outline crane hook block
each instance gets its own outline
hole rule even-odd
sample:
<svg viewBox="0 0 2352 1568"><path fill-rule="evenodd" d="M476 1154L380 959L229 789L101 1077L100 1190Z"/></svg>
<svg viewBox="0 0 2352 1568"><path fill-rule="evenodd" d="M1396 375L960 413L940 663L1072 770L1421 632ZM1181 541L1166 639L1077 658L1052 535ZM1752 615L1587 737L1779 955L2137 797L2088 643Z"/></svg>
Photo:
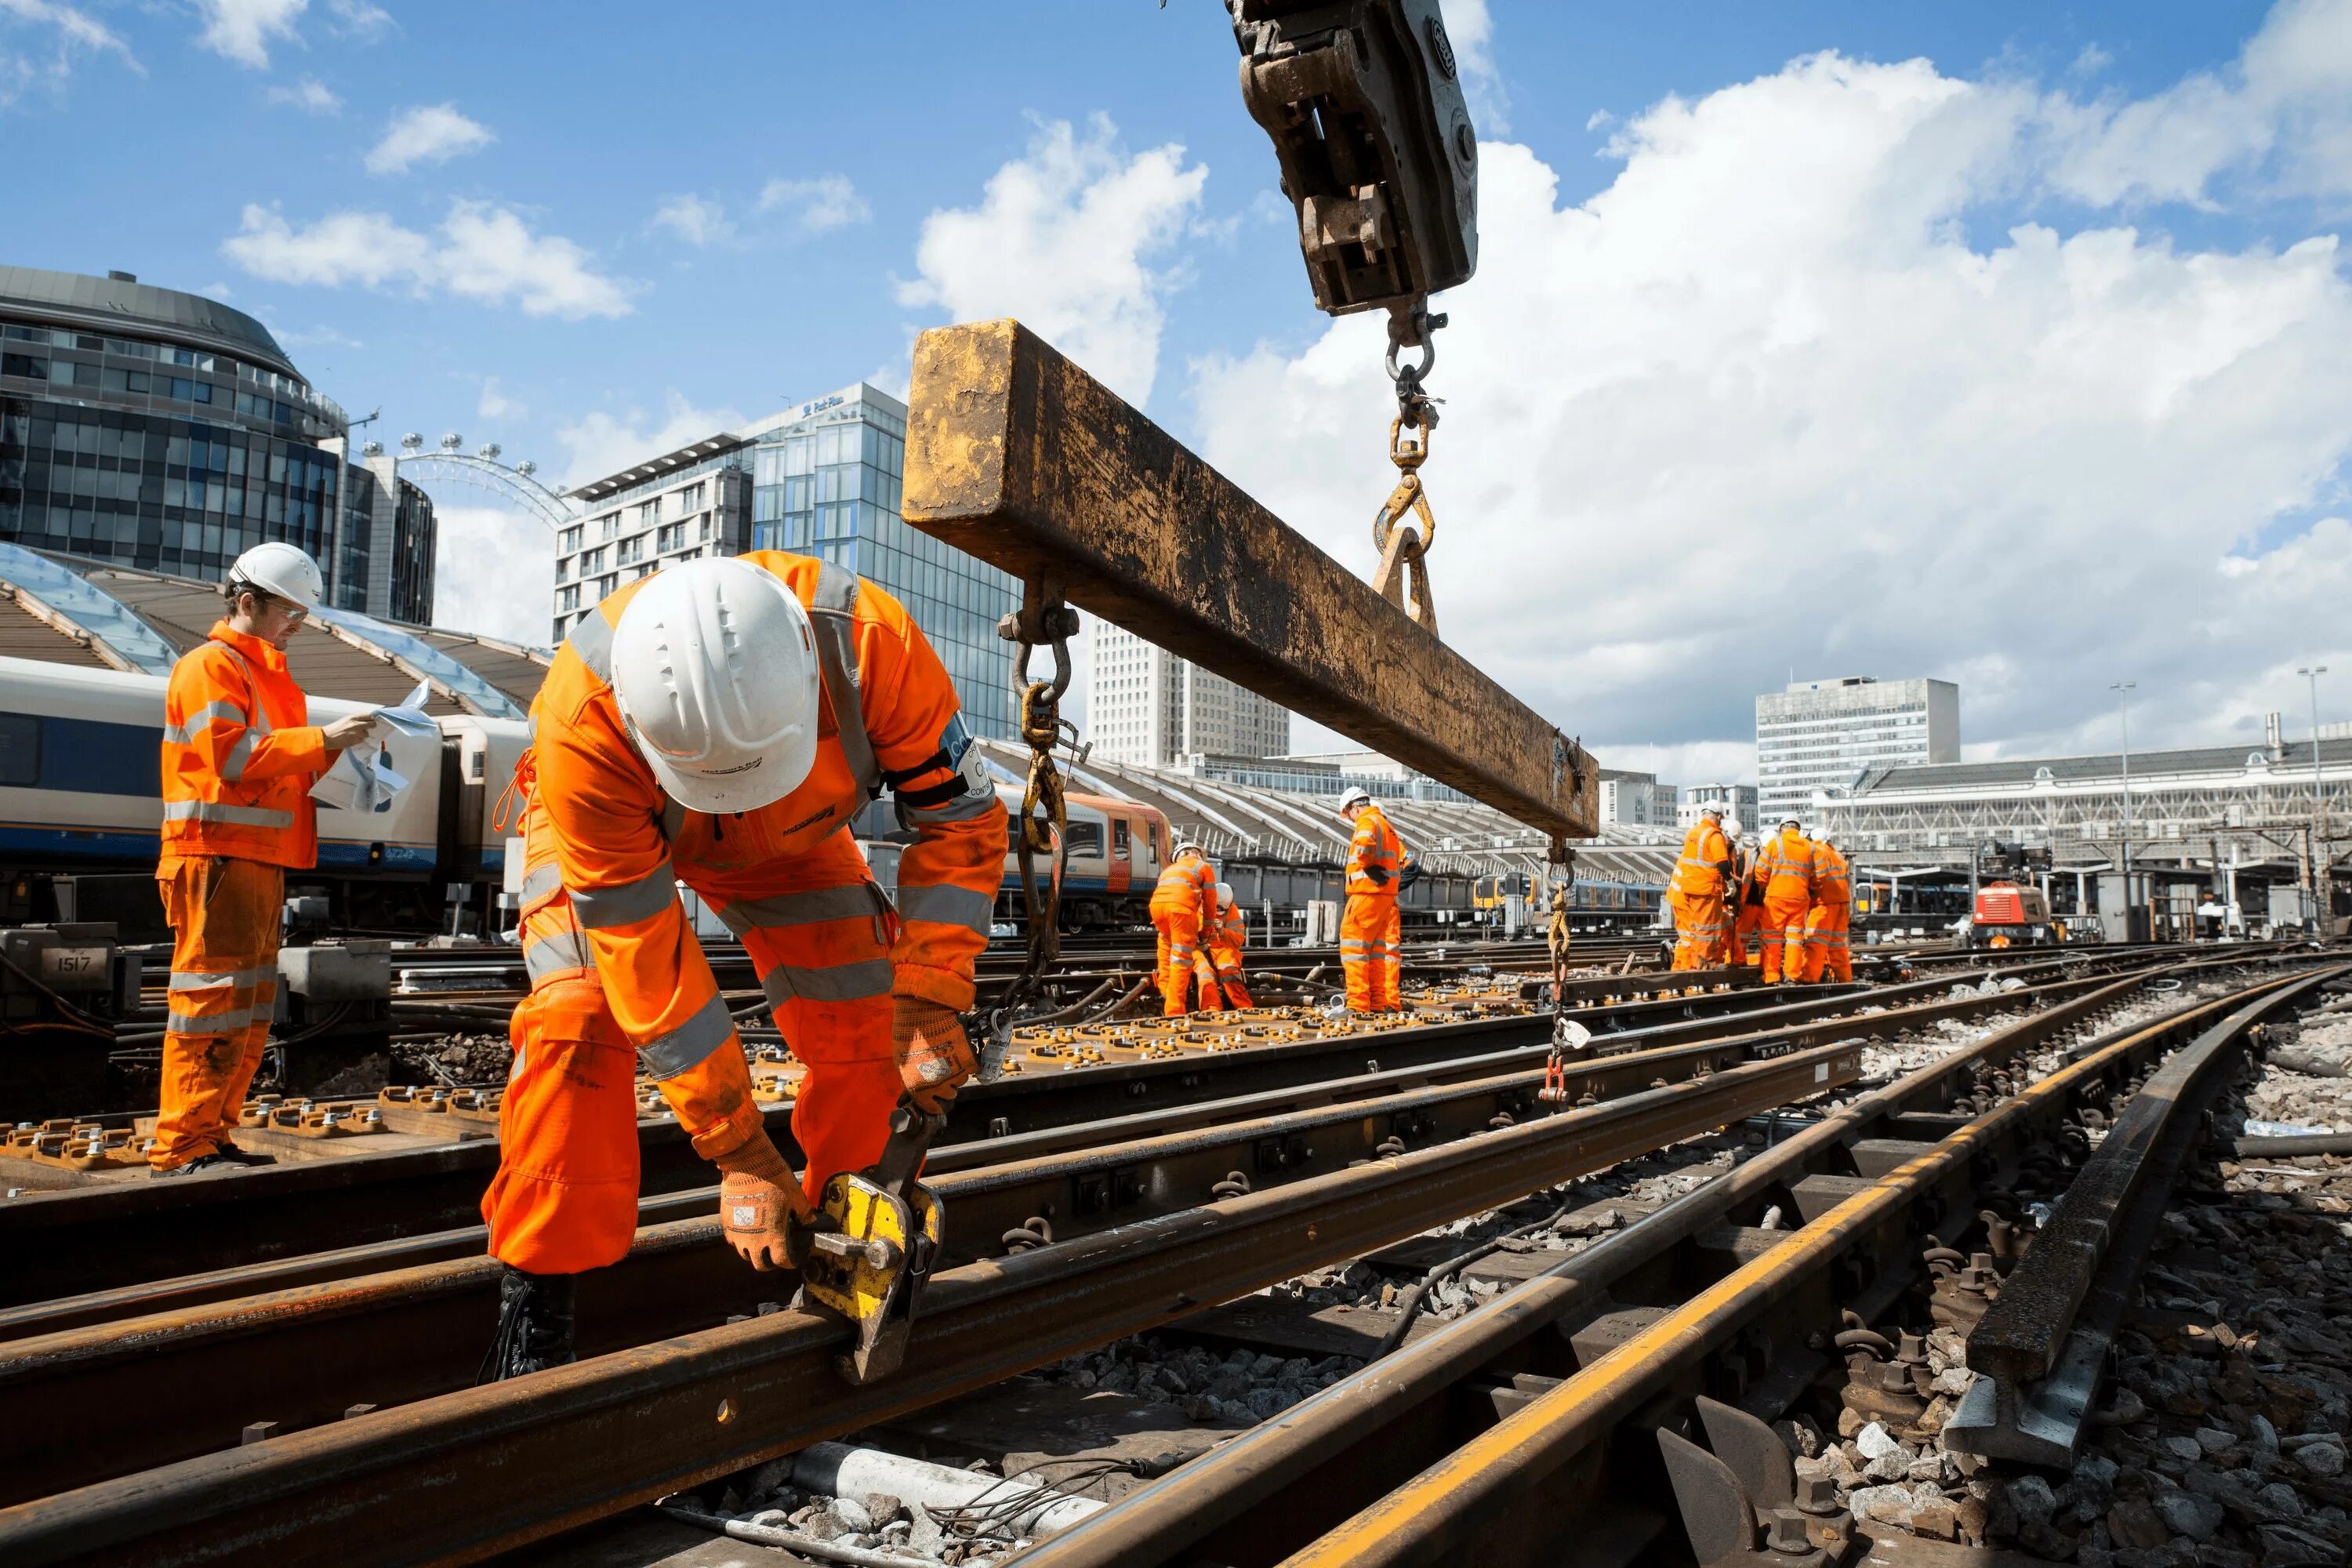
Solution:
<svg viewBox="0 0 2352 1568"><path fill-rule="evenodd" d="M1437 0L1226 0L1241 53L1240 78L1245 107L1274 141L1286 195L1296 209L1301 248L1318 309L1331 315L1386 308L1407 345L1426 339L1415 320L1431 294L1467 280L1476 267L1476 141Z"/></svg>

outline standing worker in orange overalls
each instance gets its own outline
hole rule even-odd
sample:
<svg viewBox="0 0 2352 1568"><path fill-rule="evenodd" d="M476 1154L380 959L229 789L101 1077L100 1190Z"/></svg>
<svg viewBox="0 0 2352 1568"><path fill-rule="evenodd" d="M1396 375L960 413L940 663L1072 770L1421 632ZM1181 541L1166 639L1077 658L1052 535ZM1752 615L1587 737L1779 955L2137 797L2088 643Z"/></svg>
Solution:
<svg viewBox="0 0 2352 1568"><path fill-rule="evenodd" d="M1255 1006L1246 986L1242 956L1247 935L1246 919L1237 908L1232 885L1222 881L1216 884L1217 921L1206 942L1215 987L1221 991L1225 1005L1241 1010Z"/></svg>
<svg viewBox="0 0 2352 1568"><path fill-rule="evenodd" d="M1204 933L1212 930L1214 918L1216 877L1197 843L1179 842L1171 864L1161 872L1149 906L1158 940L1157 966L1166 1017L1184 1015L1196 979L1195 965Z"/></svg>
<svg viewBox="0 0 2352 1568"><path fill-rule="evenodd" d="M1339 944L1349 1010L1367 1014L1401 1011L1401 918L1396 902L1402 880L1403 848L1396 833L1366 789L1357 787L1346 793L1339 810L1353 827L1345 876L1347 897L1340 927Z"/></svg>
<svg viewBox="0 0 2352 1568"><path fill-rule="evenodd" d="M308 793L335 752L366 740L376 720L358 713L322 728L309 725L306 695L289 671L285 644L320 599L323 583L317 563L295 545L272 541L247 550L235 561L222 590L229 611L174 667L168 684L161 764L163 809L157 879L166 915L174 934L158 1121L148 1161L155 1177L274 1163L272 1156L241 1151L232 1140L245 1093L262 1058L276 1000L285 873L316 865L316 805Z"/></svg>
<svg viewBox="0 0 2352 1568"><path fill-rule="evenodd" d="M1678 935L1672 969L1681 971L1708 968L1722 963L1728 945L1729 925L1725 901L1736 868L1730 843L1723 829L1724 806L1709 801L1687 833L1668 889Z"/></svg>
<svg viewBox="0 0 2352 1568"><path fill-rule="evenodd" d="M1750 967L1760 967L1764 882L1759 875L1760 849L1749 847L1739 848L1740 871L1737 881L1737 911L1732 923L1732 956L1735 963Z"/></svg>
<svg viewBox="0 0 2352 1568"><path fill-rule="evenodd" d="M1806 979L1810 984L1826 978L1843 983L1852 981L1851 955L1848 942L1852 908L1852 894L1849 865L1826 836L1816 836L1813 841L1816 854L1815 900L1806 918Z"/></svg>
<svg viewBox="0 0 2352 1568"><path fill-rule="evenodd" d="M1805 959L1805 917L1812 906L1816 874L1814 848L1795 817L1783 818L1778 834L1764 843L1755 872L1763 888L1763 913L1759 933L1762 950L1762 980L1766 984L1802 981Z"/></svg>
<svg viewBox="0 0 2352 1568"><path fill-rule="evenodd" d="M985 945L1006 849L1006 814L962 723L952 680L898 601L841 565L779 551L686 562L620 589L572 628L535 700L525 839L524 959L534 986L511 1025L516 1054L500 1117L501 1166L482 1203L493 1255L504 1263L499 1328L483 1377L504 1377L572 1360L573 1280L626 1254L636 1221L636 1070L653 1079L698 1152L724 1172L719 1202L725 1237L757 1269L789 1267L789 1244L833 1173L866 1167L881 1154L895 1105L940 1116L977 1064L958 1014L973 1005L973 962ZM806 1070L796 1093L792 1129L808 1161L796 1179L765 1130L736 1027L677 894L681 879L745 943L784 1038ZM877 885L851 833L851 818L887 785L916 838L901 854L896 905Z"/></svg>

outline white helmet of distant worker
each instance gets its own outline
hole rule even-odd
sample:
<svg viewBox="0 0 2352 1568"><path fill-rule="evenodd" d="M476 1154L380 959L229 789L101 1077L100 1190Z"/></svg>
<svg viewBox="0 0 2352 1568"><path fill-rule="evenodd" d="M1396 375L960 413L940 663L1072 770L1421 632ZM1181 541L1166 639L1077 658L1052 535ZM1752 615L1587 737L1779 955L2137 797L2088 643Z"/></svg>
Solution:
<svg viewBox="0 0 2352 1568"><path fill-rule="evenodd" d="M1360 807L1370 805L1372 798L1369 791L1361 786L1356 786L1347 791L1341 800L1339 809L1340 815L1345 817Z"/></svg>
<svg viewBox="0 0 2352 1568"><path fill-rule="evenodd" d="M1216 884L1216 896L1220 910L1231 909L1235 901L1233 889L1229 883L1221 881Z"/></svg>
<svg viewBox="0 0 2352 1568"><path fill-rule="evenodd" d="M240 589L248 588L288 601L307 612L318 609L323 595L323 575L314 558L296 545L282 542L266 542L243 552L233 563L224 584L232 599Z"/></svg>
<svg viewBox="0 0 2352 1568"><path fill-rule="evenodd" d="M653 575L627 604L614 632L611 657L614 698L633 742L666 793L688 809L707 813L753 811L782 798L807 779L817 750L820 669L810 617L790 587L774 574L744 561L722 558L686 562Z"/></svg>
<svg viewBox="0 0 2352 1568"><path fill-rule="evenodd" d="M1711 800L1702 804L1700 809L1703 815L1717 818L1719 822L1725 818L1727 812L1726 805L1718 800Z"/></svg>
<svg viewBox="0 0 2352 1568"><path fill-rule="evenodd" d="M1720 820L1720 829L1727 837L1736 841L1741 837L1743 830L1742 825L1738 818L1733 816L1727 815Z"/></svg>

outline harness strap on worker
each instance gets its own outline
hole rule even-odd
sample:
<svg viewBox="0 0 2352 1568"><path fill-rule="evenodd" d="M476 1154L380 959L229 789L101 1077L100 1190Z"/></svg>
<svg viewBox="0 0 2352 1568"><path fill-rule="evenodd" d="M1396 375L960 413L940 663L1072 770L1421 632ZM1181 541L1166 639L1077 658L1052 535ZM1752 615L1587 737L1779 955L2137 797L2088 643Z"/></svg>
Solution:
<svg viewBox="0 0 2352 1568"><path fill-rule="evenodd" d="M866 800L877 796L885 780L864 721L855 646L855 612L860 589L857 574L837 563L822 562L810 611L824 689L834 709L839 741L851 773Z"/></svg>

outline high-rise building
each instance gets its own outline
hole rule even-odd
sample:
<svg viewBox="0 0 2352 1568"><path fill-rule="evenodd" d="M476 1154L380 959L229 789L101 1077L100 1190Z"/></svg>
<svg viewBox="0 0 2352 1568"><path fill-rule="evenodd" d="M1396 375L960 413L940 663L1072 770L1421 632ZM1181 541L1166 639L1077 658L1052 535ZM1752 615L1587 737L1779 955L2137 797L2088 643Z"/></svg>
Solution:
<svg viewBox="0 0 2352 1568"><path fill-rule="evenodd" d="M1603 823L1636 826L1671 826L1675 820L1676 786L1660 784L1654 773L1601 768L1599 772L1600 817Z"/></svg>
<svg viewBox="0 0 2352 1568"><path fill-rule="evenodd" d="M1955 683L1927 679L1881 681L1870 676L1790 683L1783 692L1758 696L1755 703L1760 820L1768 824L1784 815L1811 817L1816 793L1847 788L1870 768L1958 762L1959 758L1958 692Z"/></svg>
<svg viewBox="0 0 2352 1568"><path fill-rule="evenodd" d="M1731 816L1751 830L1759 821L1759 792L1756 786L1719 783L1682 786L1672 817L1676 826L1687 831L1709 804L1722 804Z"/></svg>
<svg viewBox="0 0 2352 1568"><path fill-rule="evenodd" d="M1112 760L1152 766L1177 766L1196 754L1232 759L1261 759L1285 755L1289 744L1289 713L1279 705L1161 649L1125 628L1097 619L1092 623L1087 731L1097 750Z"/></svg>
<svg viewBox="0 0 2352 1568"><path fill-rule="evenodd" d="M432 505L415 486L383 483L343 460L350 422L341 406L312 389L261 322L211 299L142 284L128 272L98 277L0 266L0 537L25 546L212 581L242 552L268 539L297 543L321 564L330 605L420 623L430 616L434 557Z"/></svg>
<svg viewBox="0 0 2352 1568"><path fill-rule="evenodd" d="M899 514L907 409L897 398L862 382L735 430L720 432L569 491L586 514L559 534L552 625L555 639L620 584L677 561L761 549L789 550L836 562L870 579L901 601L922 629L956 684L968 727L976 734L1011 740L1018 731L1010 687L1013 647L996 637L997 620L1019 606L1019 587L1007 574L908 527Z"/></svg>

